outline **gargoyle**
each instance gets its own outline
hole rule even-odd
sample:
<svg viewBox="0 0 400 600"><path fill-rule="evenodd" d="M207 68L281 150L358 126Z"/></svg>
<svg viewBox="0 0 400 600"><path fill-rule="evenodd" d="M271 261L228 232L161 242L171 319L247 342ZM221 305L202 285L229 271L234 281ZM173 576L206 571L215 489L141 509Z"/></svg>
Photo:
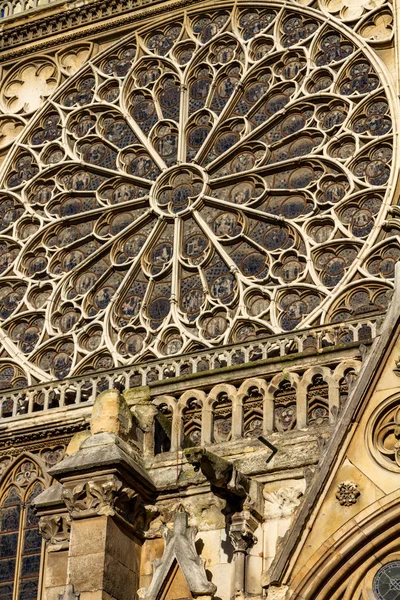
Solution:
<svg viewBox="0 0 400 600"><path fill-rule="evenodd" d="M231 494L241 499L246 499L249 493L250 481L245 475L238 471L232 463L200 447L184 449L185 456L189 463L193 465L196 472L200 470L213 487L221 490L225 490Z"/></svg>

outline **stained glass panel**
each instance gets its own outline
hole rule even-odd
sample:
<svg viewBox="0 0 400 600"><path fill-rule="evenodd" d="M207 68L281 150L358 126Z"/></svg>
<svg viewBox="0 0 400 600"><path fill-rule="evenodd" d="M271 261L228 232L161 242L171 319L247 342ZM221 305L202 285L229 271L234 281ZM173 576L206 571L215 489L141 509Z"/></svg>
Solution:
<svg viewBox="0 0 400 600"><path fill-rule="evenodd" d="M203 347L232 343L341 318L354 318L361 309L350 302L349 286L363 276L370 302L362 306L384 310L385 300L373 291L385 294L392 286L395 251L385 254L380 248L391 186L394 127L391 92L376 58L353 35L302 6L294 13L287 5L274 0L266 9L239 3L235 9L201 11L188 7L187 16L164 21L156 30L140 29L106 49L52 95L52 101L27 127L11 151L3 179L0 203L0 323L7 336L10 359L26 355L27 374L10 364L3 374L4 384L29 379L30 369L46 378L59 378L97 368L103 364L116 366L139 360L150 351L155 356L185 353L196 342ZM62 162L65 142L70 164Z"/></svg>
<svg viewBox="0 0 400 600"><path fill-rule="evenodd" d="M13 583L1 583L0 586L0 599L3 600L12 600L13 596L13 590L14 588Z"/></svg>
<svg viewBox="0 0 400 600"><path fill-rule="evenodd" d="M38 577L27 580L24 580L20 583L18 596L18 600L36 600L38 596Z"/></svg>
<svg viewBox="0 0 400 600"><path fill-rule="evenodd" d="M16 564L16 559L18 551L18 543L21 515L21 507L22 503L20 495L16 487L11 487L3 500L3 505L0 511L0 594L4 594L4 598L12 598ZM7 584L2 582L8 582Z"/></svg>
<svg viewBox="0 0 400 600"><path fill-rule="evenodd" d="M28 497L28 502L25 514L25 520L22 543L22 558L20 568L19 578L18 596L19 600L34 600L37 598L38 584L38 577L40 569L42 539L38 527L38 518L33 509L32 501L43 489L40 483L36 483Z"/></svg>
<svg viewBox="0 0 400 600"><path fill-rule="evenodd" d="M30 600L36 600L38 591L38 578L40 570L42 539L38 527L38 517L33 511L32 500L44 489L39 479L39 470L37 465L26 458L22 463L18 463L9 475L14 484L6 493L2 500L0 511L0 597L4 597L4 600L11 600L15 594L20 598L26 598Z"/></svg>
<svg viewBox="0 0 400 600"><path fill-rule="evenodd" d="M391 561L380 568L376 574L373 581L373 590L374 594L378 600L398 600L400 587L400 561Z"/></svg>

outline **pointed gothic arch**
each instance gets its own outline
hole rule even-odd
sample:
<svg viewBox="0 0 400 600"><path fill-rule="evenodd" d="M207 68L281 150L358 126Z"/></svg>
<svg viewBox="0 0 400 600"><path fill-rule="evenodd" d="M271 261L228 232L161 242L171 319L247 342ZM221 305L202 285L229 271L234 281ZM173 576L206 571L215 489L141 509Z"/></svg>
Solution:
<svg viewBox="0 0 400 600"><path fill-rule="evenodd" d="M400 491L396 490L387 496L377 500L357 515L357 519L351 519L327 539L297 574L291 585L291 593L288 597L292 600L367 600L372 597L372 587L374 577L381 567L393 560L399 560L400 552Z"/></svg>
<svg viewBox="0 0 400 600"><path fill-rule="evenodd" d="M40 477L43 481L44 487L48 487L52 481L50 477L46 471L46 466L42 459L39 456L28 451L23 451L15 460L11 460L4 470L1 476L0 481L0 499L3 492L9 481L11 481L13 477L13 473L18 465L26 461L31 462L37 467Z"/></svg>
<svg viewBox="0 0 400 600"><path fill-rule="evenodd" d="M35 600L38 596L41 582L42 546L42 540L38 527L38 518L34 513L32 503L33 499L43 491L48 483L48 479L38 459L29 453L24 453L14 462L5 471L2 483L0 487L0 594L4 600Z"/></svg>

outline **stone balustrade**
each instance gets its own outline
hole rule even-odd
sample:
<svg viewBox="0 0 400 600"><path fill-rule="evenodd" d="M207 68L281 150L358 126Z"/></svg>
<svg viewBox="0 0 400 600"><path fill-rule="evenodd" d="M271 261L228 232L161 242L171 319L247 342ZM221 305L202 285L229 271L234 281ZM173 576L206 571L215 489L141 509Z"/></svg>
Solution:
<svg viewBox="0 0 400 600"><path fill-rule="evenodd" d="M167 357L116 369L34 385L23 389L3 390L0 397L0 416L2 420L28 417L42 411L56 411L68 407L72 408L92 404L99 393L117 386L125 389L147 385L151 386L174 378L206 373L209 370L237 367L246 364L261 364L261 361L273 362L287 356L298 356L302 353L321 353L326 348L350 346L369 342L377 336L383 316L377 316L367 319L319 327L274 336L216 349L212 348L199 352L177 357Z"/></svg>
<svg viewBox="0 0 400 600"><path fill-rule="evenodd" d="M44 8L49 5L57 4L63 5L63 0L8 0L0 3L0 18L15 17L34 9ZM153 0L128 0L129 7L133 8L149 4ZM72 2L69 6L73 6Z"/></svg>
<svg viewBox="0 0 400 600"><path fill-rule="evenodd" d="M57 0L10 0L8 1L4 1L0 3L0 17L4 18L24 13L30 10L34 9L51 4L57 2Z"/></svg>
<svg viewBox="0 0 400 600"><path fill-rule="evenodd" d="M200 445L206 447L210 444L225 442L241 438L256 439L274 432L284 432L304 429L308 427L334 424L347 399L350 390L361 366L361 362L353 359L344 359L331 366L316 365L301 371L282 371L270 377L257 377L245 379L240 385L221 383L214 386L207 392L201 389L190 389L179 395L160 395L152 401L163 416L159 420L167 434L167 439L156 435L155 453L170 451L175 452L181 448Z"/></svg>
<svg viewBox="0 0 400 600"><path fill-rule="evenodd" d="M5 18L19 15L25 13L34 9L42 8L46 6L60 2L60 0L8 0L0 3L0 17Z"/></svg>

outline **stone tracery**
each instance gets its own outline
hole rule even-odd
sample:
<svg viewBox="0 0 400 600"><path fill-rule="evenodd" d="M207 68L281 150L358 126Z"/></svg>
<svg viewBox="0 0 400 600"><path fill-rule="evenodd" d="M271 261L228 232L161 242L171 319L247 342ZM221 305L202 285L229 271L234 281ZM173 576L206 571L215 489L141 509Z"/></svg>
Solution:
<svg viewBox="0 0 400 600"><path fill-rule="evenodd" d="M322 321L328 309L328 320L352 318L362 306L365 312L385 309L393 271L390 267L398 254L397 242L368 251L385 236L378 226L383 221L392 165L392 125L388 93L371 58L350 37L306 10L295 13L276 4L267 9L242 8L199 16L194 11L185 18L124 40L93 60L66 83L36 117L14 149L5 170L0 208L2 289L7 291L0 309L1 325L10 357L23 353L28 376L50 379L123 364L135 358L179 353L210 345L237 342ZM360 272L364 283L354 283Z"/></svg>

